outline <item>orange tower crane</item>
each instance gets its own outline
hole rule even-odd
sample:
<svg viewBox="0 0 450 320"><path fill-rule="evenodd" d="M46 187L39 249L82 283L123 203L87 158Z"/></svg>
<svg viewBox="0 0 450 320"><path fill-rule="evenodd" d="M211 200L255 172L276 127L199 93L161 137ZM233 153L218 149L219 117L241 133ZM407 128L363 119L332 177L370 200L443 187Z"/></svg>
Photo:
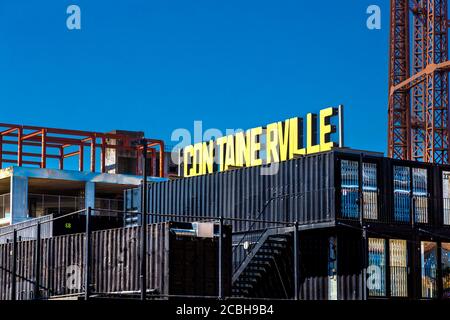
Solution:
<svg viewBox="0 0 450 320"><path fill-rule="evenodd" d="M448 73L450 66L448 59L448 13L447 0L391 0L390 45L389 77L388 140L388 153L391 158L437 163L449 163L449 98Z"/></svg>

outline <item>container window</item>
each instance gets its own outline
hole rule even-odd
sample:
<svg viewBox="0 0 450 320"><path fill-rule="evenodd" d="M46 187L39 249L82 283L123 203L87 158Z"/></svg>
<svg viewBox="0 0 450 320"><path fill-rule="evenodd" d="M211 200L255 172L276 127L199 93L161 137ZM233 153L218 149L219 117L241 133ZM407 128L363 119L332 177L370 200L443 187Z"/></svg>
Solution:
<svg viewBox="0 0 450 320"><path fill-rule="evenodd" d="M428 199L427 176L427 169L414 168L412 169L413 179L413 194L414 214L416 223L428 223Z"/></svg>
<svg viewBox="0 0 450 320"><path fill-rule="evenodd" d="M441 258L442 273L443 291L443 297L446 298L450 298L450 243L442 243L441 248L442 246L441 253L442 253Z"/></svg>
<svg viewBox="0 0 450 320"><path fill-rule="evenodd" d="M410 171L408 167L398 166L394 166L394 217L395 221L402 222L410 222L410 200L411 192L410 181L411 183Z"/></svg>
<svg viewBox="0 0 450 320"><path fill-rule="evenodd" d="M369 296L386 296L386 239L370 238L368 240L368 278L367 285L368 283Z"/></svg>
<svg viewBox="0 0 450 320"><path fill-rule="evenodd" d="M435 298L437 295L437 244L434 242L426 242L422 241L421 244L421 262L422 274L422 298Z"/></svg>
<svg viewBox="0 0 450 320"><path fill-rule="evenodd" d="M390 258L390 270L391 292L391 296L396 297L408 297L407 276L408 272L407 267L407 245L406 240L389 240Z"/></svg>
<svg viewBox="0 0 450 320"><path fill-rule="evenodd" d="M357 161L341 160L341 203L342 217L345 218L358 219L360 215L359 200L359 164ZM363 207L363 215L365 219L377 220L378 216L378 205L377 196L378 192L377 179L377 168L376 164L370 163L363 163L362 169Z"/></svg>
<svg viewBox="0 0 450 320"><path fill-rule="evenodd" d="M444 225L450 225L450 171L443 171L442 174L442 178L443 182L442 186L443 194L443 221Z"/></svg>
<svg viewBox="0 0 450 320"><path fill-rule="evenodd" d="M367 219L376 220L378 217L378 210L377 195L378 191L377 182L377 168L376 164L370 163L363 163L363 186L364 218Z"/></svg>
<svg viewBox="0 0 450 320"><path fill-rule="evenodd" d="M359 218L359 214L358 195L359 191L358 170L359 165L357 161L341 160L341 205L342 217L347 218Z"/></svg>

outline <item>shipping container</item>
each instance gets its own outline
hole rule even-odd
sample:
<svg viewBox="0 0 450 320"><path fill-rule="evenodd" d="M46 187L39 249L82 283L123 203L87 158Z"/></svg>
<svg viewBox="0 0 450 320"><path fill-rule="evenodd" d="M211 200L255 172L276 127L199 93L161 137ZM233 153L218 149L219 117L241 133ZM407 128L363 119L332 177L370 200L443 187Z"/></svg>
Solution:
<svg viewBox="0 0 450 320"><path fill-rule="evenodd" d="M40 224L41 238L48 238L63 235L85 232L86 220L86 216L84 211L71 215L51 214L28 220L8 226L0 227L0 243L4 243L13 240L13 231L17 229L17 236L20 241L32 240L36 238L37 224ZM121 213L114 213L114 215L93 214L91 217L91 230L95 231L100 230L118 228L123 227L125 215Z"/></svg>
<svg viewBox="0 0 450 320"><path fill-rule="evenodd" d="M307 156L277 164L270 168L265 166L238 169L189 178L177 179L165 182L153 183L149 185L149 212L156 214L170 214L192 216L219 217L241 219L253 219L273 221L297 221L303 224L309 224L333 221L335 217L334 153L330 152L312 156ZM139 193L136 189L125 192L127 211L140 210L140 198ZM233 224L233 232L248 231L250 222L236 221ZM164 219L159 216L155 219Z"/></svg>
<svg viewBox="0 0 450 320"><path fill-rule="evenodd" d="M165 298L172 295L218 296L218 234L198 234L193 223L168 222L149 225L147 243L147 287L150 291L149 297ZM70 234L40 240L39 262L38 266L39 273L36 273L36 240L17 241L15 251L13 242L0 244L0 299L11 299L13 292L13 275L15 270L16 289L15 294L16 299L26 300L35 298L36 275L39 275L39 298L45 298L84 293L85 261L85 234ZM93 295L106 295L138 293L140 289L140 227L104 230L92 232L91 283L91 291ZM229 226L224 226L222 254L223 293L230 296L231 276L231 234Z"/></svg>

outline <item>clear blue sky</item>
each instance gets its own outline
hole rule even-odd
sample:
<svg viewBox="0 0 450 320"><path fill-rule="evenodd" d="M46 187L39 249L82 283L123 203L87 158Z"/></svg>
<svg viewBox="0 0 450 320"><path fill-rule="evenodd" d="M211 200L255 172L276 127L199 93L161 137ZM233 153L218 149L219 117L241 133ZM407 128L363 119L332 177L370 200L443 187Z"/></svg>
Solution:
<svg viewBox="0 0 450 320"><path fill-rule="evenodd" d="M202 120L204 128L248 128L269 123L341 103L346 105L346 142L350 147L386 151L389 0L345 0L341 1L267 0L126 0L121 1L91 0L1 0L0 5L0 103L2 110L0 122L5 122L101 131L116 129L144 130L147 136L169 140L172 130L178 128L193 129L193 120ZM80 5L82 12L82 31L69 31L66 27L66 7L71 4ZM382 30L372 32L366 28L366 8L372 4L380 5L382 12Z"/></svg>

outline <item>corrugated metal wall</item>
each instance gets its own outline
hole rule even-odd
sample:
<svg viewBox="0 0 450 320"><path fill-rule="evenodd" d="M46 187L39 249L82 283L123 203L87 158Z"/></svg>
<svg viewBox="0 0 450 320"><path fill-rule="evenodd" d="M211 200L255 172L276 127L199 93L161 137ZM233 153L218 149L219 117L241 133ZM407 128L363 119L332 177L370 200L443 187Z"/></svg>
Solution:
<svg viewBox="0 0 450 320"><path fill-rule="evenodd" d="M53 223L48 223L48 221L54 218L54 214L50 214L45 216L25 221L11 225L0 228L0 243L5 243L9 241L12 241L13 237L12 230L18 230L17 234L18 238L24 241L27 240L31 240L36 238L36 229L35 225L39 222L41 223L41 238L47 238L53 236Z"/></svg>
<svg viewBox="0 0 450 320"><path fill-rule="evenodd" d="M366 299L365 287L366 288L364 267L365 263L364 254L364 242L361 232L356 232L352 230L337 230L320 231L316 230L303 233L300 233L300 293L299 295L302 300L328 300L331 288L330 283L334 280L330 280L332 270L329 270L332 257L330 254L330 237L336 237L337 248L336 252L337 266L335 278L337 291L337 295L334 299L343 300L362 300Z"/></svg>
<svg viewBox="0 0 450 320"><path fill-rule="evenodd" d="M171 222L148 226L147 287L156 290L160 294L182 294L213 295L217 294L217 260L218 242L217 238L212 239L180 237L170 232ZM140 290L139 277L140 271L140 227L96 231L92 233L92 247L91 284L93 293L103 293ZM41 250L40 289L41 297L79 293L83 292L85 234L74 234L72 235L58 236L41 240ZM35 250L36 240L17 242L17 256L16 260L17 272L16 298L20 300L32 299L36 277L34 269L36 255ZM13 243L0 244L0 300L11 299L13 263ZM230 230L225 228L224 254L223 259L224 285L226 294L230 293L231 269L231 237ZM183 252L185 260L180 260L179 252ZM184 275L181 283L179 276Z"/></svg>
<svg viewBox="0 0 450 320"><path fill-rule="evenodd" d="M332 221L334 217L335 198L334 185L334 154L330 152L312 156L308 156L280 163L278 173L273 175L263 175L264 167L251 167L195 177L151 184L149 192L149 213L170 214L223 217L247 219L260 219L276 221L298 221L302 224ZM244 231L249 228L250 222L233 222L233 232Z"/></svg>
<svg viewBox="0 0 450 320"><path fill-rule="evenodd" d="M73 290L67 287L69 283L74 286L81 284L82 274L76 275L77 270L82 272L83 264L83 247L84 239L83 235L70 235L72 236L58 237L41 240L41 291L43 296L80 292L80 288ZM35 246L37 241L31 240L26 241L21 241L17 243L16 274L16 299L23 300L33 299L34 295L34 284L36 279L34 268L36 257ZM0 300L12 299L11 295L13 267L13 243L5 243L0 245ZM75 281L79 277L81 281Z"/></svg>
<svg viewBox="0 0 450 320"><path fill-rule="evenodd" d="M321 234L319 233L310 233L304 234L300 233L300 280L299 295L301 300L327 300L329 287L328 282L328 233Z"/></svg>
<svg viewBox="0 0 450 320"><path fill-rule="evenodd" d="M93 273L91 277L93 280L93 292L105 293L123 291L138 291L140 288L139 278L140 272L140 253L139 248L140 238L140 227L135 227L131 228L127 228L108 230L93 233ZM147 265L148 269L147 276L147 288L157 289L161 294L168 294L169 285L168 278L169 269L168 266L170 249L169 236L169 228L168 224L156 224L149 226L147 242L148 246Z"/></svg>
<svg viewBox="0 0 450 320"><path fill-rule="evenodd" d="M364 245L365 241L362 236L362 232L357 232L350 230L347 230L338 232L337 241L337 250L338 264L337 268L338 276L338 282L337 286L338 290L338 300L362 300L366 299L366 287L365 260L364 255L367 255L364 250Z"/></svg>
<svg viewBox="0 0 450 320"><path fill-rule="evenodd" d="M0 228L0 243L5 243L13 240L13 230L17 230L17 236L19 241L33 240L36 238L37 224L41 223L41 239L48 238L55 236L85 232L86 219L84 213L66 216L62 218L58 218L58 215L51 214L37 218L35 218L11 225ZM122 227L125 219L121 213L116 216L96 215L91 216L91 230L96 231L106 229L112 229Z"/></svg>

